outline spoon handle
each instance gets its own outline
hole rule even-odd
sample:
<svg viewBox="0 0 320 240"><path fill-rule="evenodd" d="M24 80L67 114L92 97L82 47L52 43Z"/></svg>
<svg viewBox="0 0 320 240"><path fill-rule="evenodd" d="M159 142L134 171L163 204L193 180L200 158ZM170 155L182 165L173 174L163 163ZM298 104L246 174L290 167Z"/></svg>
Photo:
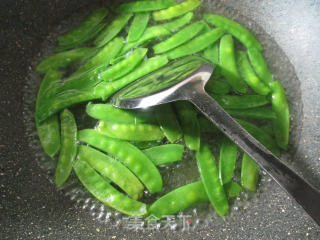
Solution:
<svg viewBox="0 0 320 240"><path fill-rule="evenodd" d="M194 86L196 91L192 91L192 93L188 99L191 102L205 115L222 131L244 151L253 159L283 188L296 200L315 221L320 226L320 192L312 186L283 163L281 161L254 138L236 122L232 118L222 107L203 90L203 86L199 84L198 87Z"/></svg>

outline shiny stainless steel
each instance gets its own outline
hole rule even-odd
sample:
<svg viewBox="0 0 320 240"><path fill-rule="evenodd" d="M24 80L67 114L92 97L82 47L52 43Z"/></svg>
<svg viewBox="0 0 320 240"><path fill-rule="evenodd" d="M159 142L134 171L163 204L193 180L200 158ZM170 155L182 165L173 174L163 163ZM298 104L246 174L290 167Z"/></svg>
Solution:
<svg viewBox="0 0 320 240"><path fill-rule="evenodd" d="M293 197L314 220L320 226L320 192L312 186L287 166L254 138L244 129L213 99L205 92L204 87L211 75L213 68L210 64L203 63L199 69L171 87L168 87L160 91L146 95L128 99L124 98L119 98L121 91L112 99L112 104L117 107L129 109L138 108L145 108L157 105L180 100L187 100L191 102L205 115L222 131L265 170L287 193ZM137 87L135 82L127 88Z"/></svg>

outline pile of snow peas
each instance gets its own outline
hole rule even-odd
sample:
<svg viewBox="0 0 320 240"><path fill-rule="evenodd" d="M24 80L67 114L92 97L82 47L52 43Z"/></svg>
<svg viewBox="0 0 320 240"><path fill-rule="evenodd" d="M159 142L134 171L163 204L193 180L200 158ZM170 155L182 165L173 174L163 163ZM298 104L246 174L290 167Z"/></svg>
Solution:
<svg viewBox="0 0 320 240"><path fill-rule="evenodd" d="M287 150L289 138L289 110L284 88L280 82L274 80L261 51L262 47L252 33L240 24L228 18L210 13L204 14L202 19L195 19L194 11L202 4L199 0L187 0L177 4L174 0L143 1L123 3L110 9L100 8L92 13L72 31L58 37L56 53L40 62L36 70L44 76L37 96L35 116L39 139L46 154L57 161L55 173L55 183L59 188L67 181L73 171L87 190L101 202L125 214L132 216L146 216L152 214L160 219L201 202L210 202L217 214L223 218L229 211L229 199L239 196L242 191L256 191L259 177L259 168L253 160L226 137L207 119L196 110L192 104L183 101L157 106L146 111L117 109L108 102L112 95L125 86L139 78L155 78L160 75L195 69L203 60L215 65L215 70L206 87L207 92L252 135L276 155L280 155L280 150ZM180 187L168 193L162 194L163 184L158 166L173 164L182 160L185 151L192 151L195 155L200 176L198 181ZM97 121L96 127L91 129L79 129L72 108L79 103L86 103L86 114ZM212 152L213 147L206 143L206 133L220 140L219 153L217 162ZM150 207L142 201L145 189L152 194L156 193L160 196ZM241 161L240 182L235 181L237 160ZM242 44L242 50L235 49L235 40Z"/></svg>

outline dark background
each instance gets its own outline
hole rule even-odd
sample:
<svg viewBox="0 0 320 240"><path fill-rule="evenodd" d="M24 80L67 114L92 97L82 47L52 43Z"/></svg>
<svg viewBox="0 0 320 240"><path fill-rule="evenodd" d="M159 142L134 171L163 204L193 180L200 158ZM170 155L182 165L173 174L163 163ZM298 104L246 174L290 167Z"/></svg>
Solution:
<svg viewBox="0 0 320 240"><path fill-rule="evenodd" d="M257 209L259 215L247 216L244 210L243 221L231 226L227 221L224 225L215 226L211 229L188 233L174 232L139 232L125 231L120 229L116 231L106 224L100 223L91 217L88 209L84 210L75 206L73 201L59 193L47 179L44 172L39 168L28 145L23 122L23 91L27 70L34 55L39 52L41 44L48 33L60 22L76 10L84 7L90 1L78 0L50 0L32 0L26 1L0 0L0 159L0 239L189 239L320 239L320 230L291 199L274 183L271 192L261 194L261 200L264 205L263 209ZM304 116L303 120L304 126L300 146L301 158L305 158L303 170L298 163L295 167L308 179L319 187L319 178L308 174L309 169L319 173L320 154L319 153L320 119L318 98L319 94L320 60L320 2L308 0L295 1L247 0L224 0L225 4L238 10L262 26L266 32L273 36L295 67L301 83ZM267 194L272 201L265 201L262 194Z"/></svg>

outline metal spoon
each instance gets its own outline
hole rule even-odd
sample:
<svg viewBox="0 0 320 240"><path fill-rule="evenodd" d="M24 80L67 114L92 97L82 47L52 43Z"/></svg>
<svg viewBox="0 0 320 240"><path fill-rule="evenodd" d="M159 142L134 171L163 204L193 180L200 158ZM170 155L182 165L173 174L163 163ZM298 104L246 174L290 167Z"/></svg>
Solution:
<svg viewBox="0 0 320 240"><path fill-rule="evenodd" d="M235 121L232 118L220 105L205 92L204 88L213 71L213 66L203 62L198 69L189 75L182 77L178 74L176 75L181 77L171 78L167 77L166 79L159 77L156 79L149 77L137 81L122 90L112 98L112 104L117 107L129 109L140 108L145 108L157 105L180 100L186 100L191 102L226 135L254 160L290 195L294 198L315 221L320 226L320 192L293 171L254 138Z"/></svg>

